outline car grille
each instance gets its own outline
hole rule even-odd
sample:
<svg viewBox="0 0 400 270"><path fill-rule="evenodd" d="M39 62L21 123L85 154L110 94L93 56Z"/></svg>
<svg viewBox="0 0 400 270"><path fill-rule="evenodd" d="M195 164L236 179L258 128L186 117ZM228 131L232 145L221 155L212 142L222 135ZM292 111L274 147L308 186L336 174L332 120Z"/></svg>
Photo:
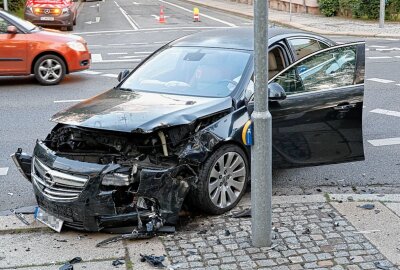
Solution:
<svg viewBox="0 0 400 270"><path fill-rule="evenodd" d="M32 165L32 179L35 185L42 191L43 195L52 200L59 201L71 201L77 199L84 188L88 180L88 177L80 175L79 176L67 174L56 170L51 169L45 165L37 158L33 158Z"/></svg>
<svg viewBox="0 0 400 270"><path fill-rule="evenodd" d="M35 8L35 12L33 12L37 15L59 15L61 13L61 9L59 8L54 9L52 8Z"/></svg>

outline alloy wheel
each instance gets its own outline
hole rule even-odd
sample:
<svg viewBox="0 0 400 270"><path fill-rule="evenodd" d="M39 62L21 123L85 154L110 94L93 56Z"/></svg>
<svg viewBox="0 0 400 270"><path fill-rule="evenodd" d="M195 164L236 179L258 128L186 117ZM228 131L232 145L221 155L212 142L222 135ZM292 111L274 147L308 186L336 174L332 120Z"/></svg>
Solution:
<svg viewBox="0 0 400 270"><path fill-rule="evenodd" d="M43 61L42 61L39 66L39 73L38 75L45 81L50 83L53 82L57 81L63 73L62 66L57 60L53 59L47 59Z"/></svg>
<svg viewBox="0 0 400 270"><path fill-rule="evenodd" d="M208 188L210 199L214 205L220 208L225 208L236 202L245 186L246 174L246 164L242 156L235 152L227 152L220 157L214 164L209 175Z"/></svg>

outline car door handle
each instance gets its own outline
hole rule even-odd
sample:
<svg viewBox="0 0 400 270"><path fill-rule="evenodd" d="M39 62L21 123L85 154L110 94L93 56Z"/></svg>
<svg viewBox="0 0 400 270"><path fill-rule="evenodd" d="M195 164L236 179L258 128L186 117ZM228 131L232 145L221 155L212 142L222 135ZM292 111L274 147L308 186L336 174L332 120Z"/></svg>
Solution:
<svg viewBox="0 0 400 270"><path fill-rule="evenodd" d="M339 105L335 107L334 106L334 110L343 111L347 111L357 106L355 105L357 104L346 104L342 105Z"/></svg>

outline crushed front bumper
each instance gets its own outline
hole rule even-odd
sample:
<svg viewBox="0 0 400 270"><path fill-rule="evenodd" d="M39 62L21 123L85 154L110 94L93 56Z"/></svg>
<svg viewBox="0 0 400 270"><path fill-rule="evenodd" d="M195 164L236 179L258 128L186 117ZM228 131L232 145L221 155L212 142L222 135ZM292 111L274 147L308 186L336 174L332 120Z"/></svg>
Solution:
<svg viewBox="0 0 400 270"><path fill-rule="evenodd" d="M12 156L14 161L26 177L30 177L38 205L47 212L63 220L66 226L85 231L100 231L107 228L127 227L137 225L139 220L144 223L148 221L157 213L165 223L174 224L178 218L178 214L191 185L197 178L194 172L186 165L181 165L171 168L164 169L142 168L138 171L140 181L135 189L121 189L121 187L105 187L101 184L104 174L109 172L111 166L116 164L103 165L78 161L58 156L42 142L38 140L31 160L31 164L27 164L30 158L20 150Z"/></svg>

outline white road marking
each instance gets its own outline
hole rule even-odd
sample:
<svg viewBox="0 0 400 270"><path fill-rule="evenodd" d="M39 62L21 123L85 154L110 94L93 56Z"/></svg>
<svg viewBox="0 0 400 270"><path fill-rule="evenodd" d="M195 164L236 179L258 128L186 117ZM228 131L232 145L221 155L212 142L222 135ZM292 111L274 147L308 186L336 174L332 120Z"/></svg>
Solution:
<svg viewBox="0 0 400 270"><path fill-rule="evenodd" d="M10 167L1 167L0 170L0 176L6 176L8 172L9 168Z"/></svg>
<svg viewBox="0 0 400 270"><path fill-rule="evenodd" d="M140 3L134 1L133 4L136 5L140 5Z"/></svg>
<svg viewBox="0 0 400 270"><path fill-rule="evenodd" d="M368 47L375 48L384 48L388 47L386 46L372 45Z"/></svg>
<svg viewBox="0 0 400 270"><path fill-rule="evenodd" d="M100 72L88 70L84 70L84 71L79 72L81 73L93 75L97 75L102 73Z"/></svg>
<svg viewBox="0 0 400 270"><path fill-rule="evenodd" d="M132 45L146 45L150 43L143 43L137 42L139 43L129 43Z"/></svg>
<svg viewBox="0 0 400 270"><path fill-rule="evenodd" d="M101 76L113 78L117 78L119 76L116 74L102 74Z"/></svg>
<svg viewBox="0 0 400 270"><path fill-rule="evenodd" d="M111 30L99 31L81 32L77 32L73 34L79 35L98 34L103 34L107 33L118 34L124 33L135 32L139 33L143 31L160 31L176 29L181 30L190 29L194 30L205 29L203 30L210 29L223 29L230 28L225 26L217 27L209 27L206 26L202 27L175 27L155 28L146 28L134 30L130 29L122 30Z"/></svg>
<svg viewBox="0 0 400 270"><path fill-rule="evenodd" d="M150 54L153 52L149 51L145 51L141 52L134 52L134 54Z"/></svg>
<svg viewBox="0 0 400 270"><path fill-rule="evenodd" d="M101 18L100 17L96 17L95 20L96 21L92 21L84 22L87 24L92 24L99 23Z"/></svg>
<svg viewBox="0 0 400 270"><path fill-rule="evenodd" d="M53 102L55 103L75 103L84 101L84 99L79 99L77 100L57 100Z"/></svg>
<svg viewBox="0 0 400 270"><path fill-rule="evenodd" d="M394 47L392 48L388 48L376 49L376 51L396 51L400 50L400 48Z"/></svg>
<svg viewBox="0 0 400 270"><path fill-rule="evenodd" d="M400 84L395 84L398 86L400 86Z"/></svg>
<svg viewBox="0 0 400 270"><path fill-rule="evenodd" d="M399 145L400 143L400 137L398 137L396 138L379 139L373 140L368 140L368 142L374 146L384 146L395 145Z"/></svg>
<svg viewBox="0 0 400 270"><path fill-rule="evenodd" d="M381 109L377 108L378 109L375 109L369 112L380 114L391 116L393 116L400 117L400 112L396 111L393 111Z"/></svg>
<svg viewBox="0 0 400 270"><path fill-rule="evenodd" d="M117 52L115 53L106 53L109 55L125 55L129 53L124 52Z"/></svg>
<svg viewBox="0 0 400 270"><path fill-rule="evenodd" d="M387 56L378 56L374 57L365 57L368 59L390 59L393 57Z"/></svg>
<svg viewBox="0 0 400 270"><path fill-rule="evenodd" d="M114 43L116 44L107 44L110 46L123 46L128 44Z"/></svg>
<svg viewBox="0 0 400 270"><path fill-rule="evenodd" d="M102 56L101 54L91 54L91 57L92 63L101 62L103 61Z"/></svg>
<svg viewBox="0 0 400 270"><path fill-rule="evenodd" d="M201 16L221 23L227 25L231 27L238 27L235 24L227 22L211 16L207 15L203 13L201 13ZM193 14L193 10L188 9L183 7L176 4L171 3L164 0L160 0L158 1L169 5L170 5L188 12L192 14Z"/></svg>
<svg viewBox="0 0 400 270"><path fill-rule="evenodd" d="M107 63L122 62L139 62L143 59L114 59L112 60L103 60L100 62L96 62L99 63Z"/></svg>
<svg viewBox="0 0 400 270"><path fill-rule="evenodd" d="M135 21L133 20L131 16L129 16L125 10L120 7L116 1L114 1L114 2L119 9L123 15L127 20L134 30L138 30L139 28Z"/></svg>
<svg viewBox="0 0 400 270"><path fill-rule="evenodd" d="M117 58L124 59L129 59L141 57L144 55L137 55L135 56L122 56Z"/></svg>
<svg viewBox="0 0 400 270"><path fill-rule="evenodd" d="M385 84L389 83L393 83L395 81L382 79L376 78L371 78L366 80L382 83L386 83Z"/></svg>
<svg viewBox="0 0 400 270"><path fill-rule="evenodd" d="M400 39L392 38L386 38L386 40L393 41L399 41Z"/></svg>

